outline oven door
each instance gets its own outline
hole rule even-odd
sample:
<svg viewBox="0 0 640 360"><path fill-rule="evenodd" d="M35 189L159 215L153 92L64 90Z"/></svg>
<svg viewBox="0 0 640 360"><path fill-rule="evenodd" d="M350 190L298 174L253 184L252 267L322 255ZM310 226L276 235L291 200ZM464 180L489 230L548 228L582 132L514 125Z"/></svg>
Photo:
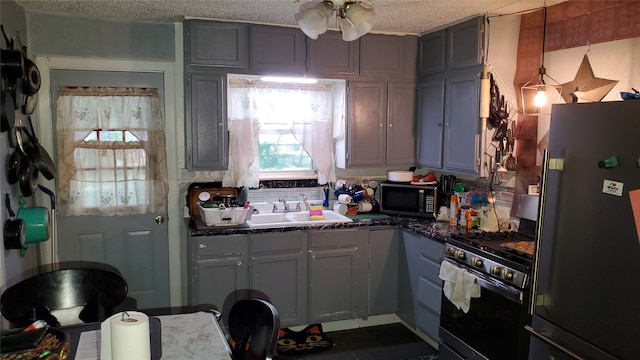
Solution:
<svg viewBox="0 0 640 360"><path fill-rule="evenodd" d="M527 358L529 338L523 327L529 323L530 317L527 312L528 292L517 289L452 261L448 262L475 275L481 288L481 294L479 298L472 298L469 311L465 313L457 308L443 295L441 308L440 335L441 340L450 350L454 350L464 359L472 359L510 360Z"/></svg>

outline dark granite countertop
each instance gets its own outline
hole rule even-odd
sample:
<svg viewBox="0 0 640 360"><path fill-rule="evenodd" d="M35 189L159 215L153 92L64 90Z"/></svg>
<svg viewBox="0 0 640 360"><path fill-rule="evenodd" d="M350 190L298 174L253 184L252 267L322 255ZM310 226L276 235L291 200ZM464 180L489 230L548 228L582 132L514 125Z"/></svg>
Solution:
<svg viewBox="0 0 640 360"><path fill-rule="evenodd" d="M223 227L208 227L199 219L188 219L188 227L189 235L193 237L198 236L207 236L275 232L283 232L303 230L344 229L374 226L398 226L402 229L411 231L432 239L443 242L450 234L468 231L459 227L454 228L450 227L448 222L438 222L433 220L429 220L398 216L382 216L376 214L370 217L360 215L353 217L353 222L349 223L333 224L318 226L306 225L308 226L283 226L277 227L252 229L245 224L237 226Z"/></svg>

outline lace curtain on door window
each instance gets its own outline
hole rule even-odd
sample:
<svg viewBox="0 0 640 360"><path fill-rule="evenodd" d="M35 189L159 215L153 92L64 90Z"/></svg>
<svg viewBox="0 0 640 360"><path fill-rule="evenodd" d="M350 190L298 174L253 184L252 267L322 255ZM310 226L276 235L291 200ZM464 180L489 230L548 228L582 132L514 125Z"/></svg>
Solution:
<svg viewBox="0 0 640 360"><path fill-rule="evenodd" d="M93 88L65 87L58 90L56 130L57 134L58 212L62 215L86 215L119 216L164 211L168 190L164 126L157 89L125 88Z"/></svg>

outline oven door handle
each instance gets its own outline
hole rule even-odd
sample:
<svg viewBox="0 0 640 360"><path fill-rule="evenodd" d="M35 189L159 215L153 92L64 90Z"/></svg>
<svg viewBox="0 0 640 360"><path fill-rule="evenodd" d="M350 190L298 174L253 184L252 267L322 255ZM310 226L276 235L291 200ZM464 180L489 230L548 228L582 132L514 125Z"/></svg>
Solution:
<svg viewBox="0 0 640 360"><path fill-rule="evenodd" d="M451 261L445 259L442 261L448 261L452 265L458 268L466 271L476 276L476 282L479 286L513 301L522 304L524 300L524 292L514 288L504 285L500 284L496 281L486 277L486 276L474 270L459 266Z"/></svg>

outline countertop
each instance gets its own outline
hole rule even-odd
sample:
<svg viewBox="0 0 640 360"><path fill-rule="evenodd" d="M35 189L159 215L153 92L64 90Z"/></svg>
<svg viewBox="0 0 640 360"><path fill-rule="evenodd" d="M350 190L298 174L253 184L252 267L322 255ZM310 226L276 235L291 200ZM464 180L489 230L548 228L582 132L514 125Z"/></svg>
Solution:
<svg viewBox="0 0 640 360"><path fill-rule="evenodd" d="M282 232L304 230L339 229L344 229L374 226L398 226L402 229L411 231L432 239L443 242L450 234L454 233L467 232L466 229L459 227L451 227L448 222L438 222L433 220L429 220L398 216L387 216L379 214L373 214L370 216L362 215L352 216L353 222L336 224L330 224L319 226L308 225L296 226L283 226L267 228L252 229L245 224L237 226L223 227L208 227L199 219L188 219L188 227L189 235L193 237L200 236L207 236L275 232Z"/></svg>

